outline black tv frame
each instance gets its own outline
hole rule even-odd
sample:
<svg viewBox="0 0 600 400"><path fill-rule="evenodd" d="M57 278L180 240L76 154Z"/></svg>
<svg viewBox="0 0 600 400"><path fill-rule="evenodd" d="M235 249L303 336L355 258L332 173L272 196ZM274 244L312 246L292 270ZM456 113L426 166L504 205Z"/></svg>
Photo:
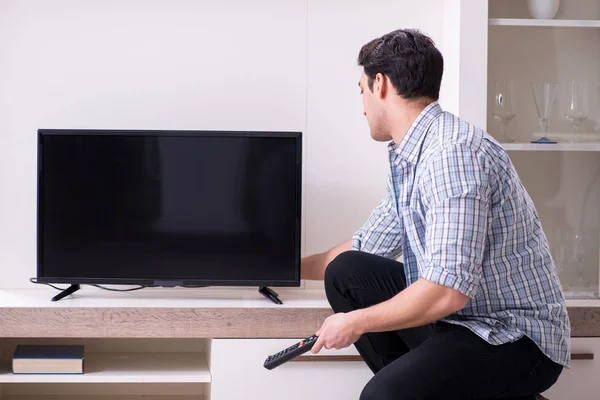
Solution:
<svg viewBox="0 0 600 400"><path fill-rule="evenodd" d="M36 228L36 266L36 283L47 284L70 284L71 286L52 298L52 301L57 301L71 294L80 289L80 285L88 284L93 285L137 285L145 287L195 287L218 286L243 287L258 286L261 294L275 303L282 304L276 292L267 286L290 287L300 286L301 278L301 236L302 198L302 132L298 131L261 131L217 130L145 130L123 129L60 129L42 128L37 130L37 153ZM110 278L52 277L43 275L42 255L43 249L42 226L43 205L41 201L43 190L43 170L42 166L43 152L42 140L43 136L60 135L83 135L88 134L114 136L166 136L193 137L197 136L210 137L283 137L295 139L296 145L296 192L295 255L295 267L296 277L292 280L225 280L191 279L180 280L174 279L156 279L149 277L144 279L124 278Z"/></svg>

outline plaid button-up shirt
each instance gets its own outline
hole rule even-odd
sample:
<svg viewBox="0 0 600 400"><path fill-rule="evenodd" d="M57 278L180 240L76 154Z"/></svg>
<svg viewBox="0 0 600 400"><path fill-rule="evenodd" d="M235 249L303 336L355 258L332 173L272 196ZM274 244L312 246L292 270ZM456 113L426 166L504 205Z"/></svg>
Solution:
<svg viewBox="0 0 600 400"><path fill-rule="evenodd" d="M372 212L366 223L353 236L353 249L392 258L402 256L408 286L420 278L456 289L471 298L464 309L447 317L444 321L465 326L490 343L495 345L513 341L525 335L534 341L550 359L566 367L570 367L570 323L562 290L553 259L534 204L523 186L509 158L498 143L485 132L441 109L436 101L425 108L399 144L389 144L390 174L385 198Z"/></svg>

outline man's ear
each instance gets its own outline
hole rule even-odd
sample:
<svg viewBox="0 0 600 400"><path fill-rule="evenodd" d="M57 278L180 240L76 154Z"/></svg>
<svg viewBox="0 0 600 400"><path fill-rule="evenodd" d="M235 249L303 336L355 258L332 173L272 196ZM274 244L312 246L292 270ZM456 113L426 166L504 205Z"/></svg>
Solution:
<svg viewBox="0 0 600 400"><path fill-rule="evenodd" d="M383 74L381 73L377 73L374 80L374 91L375 95L381 99L385 98L389 90L389 81L387 77Z"/></svg>

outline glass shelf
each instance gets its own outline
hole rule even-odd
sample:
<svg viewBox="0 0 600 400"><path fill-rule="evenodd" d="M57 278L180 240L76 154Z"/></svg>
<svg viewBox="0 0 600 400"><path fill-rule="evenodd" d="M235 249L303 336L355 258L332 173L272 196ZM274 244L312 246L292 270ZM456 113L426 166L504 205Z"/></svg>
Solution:
<svg viewBox="0 0 600 400"><path fill-rule="evenodd" d="M600 151L600 143L567 143L545 144L527 143L501 143L503 148L508 151L582 151L595 152Z"/></svg>
<svg viewBox="0 0 600 400"><path fill-rule="evenodd" d="M489 18L489 26L515 26L538 27L556 27L579 28L600 28L600 20L578 20L556 19L536 19L514 18Z"/></svg>

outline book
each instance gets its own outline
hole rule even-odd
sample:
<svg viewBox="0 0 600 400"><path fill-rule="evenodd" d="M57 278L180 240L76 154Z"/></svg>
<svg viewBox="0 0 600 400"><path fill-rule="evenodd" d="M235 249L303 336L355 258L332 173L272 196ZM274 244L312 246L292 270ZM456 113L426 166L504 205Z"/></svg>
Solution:
<svg viewBox="0 0 600 400"><path fill-rule="evenodd" d="M12 370L14 374L83 374L84 359L84 345L18 345L15 350L12 360Z"/></svg>

